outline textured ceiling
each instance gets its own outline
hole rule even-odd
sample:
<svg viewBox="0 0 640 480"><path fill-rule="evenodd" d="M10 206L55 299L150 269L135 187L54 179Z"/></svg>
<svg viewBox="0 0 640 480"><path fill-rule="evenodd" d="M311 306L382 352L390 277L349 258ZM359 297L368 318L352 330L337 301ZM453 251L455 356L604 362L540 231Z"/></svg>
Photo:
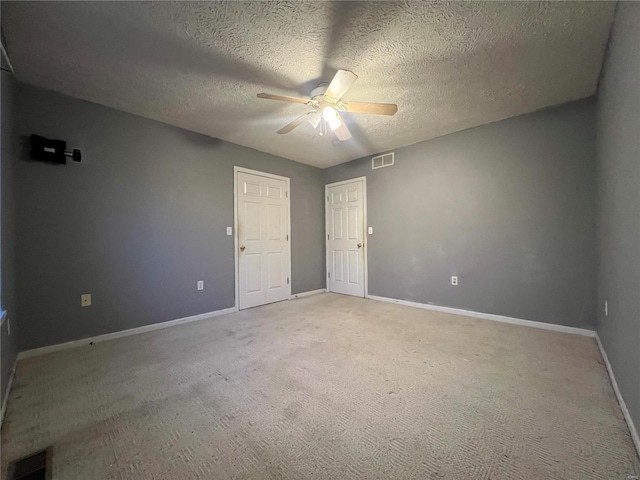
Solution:
<svg viewBox="0 0 640 480"><path fill-rule="evenodd" d="M614 2L440 2L436 3L374 2L126 2L2 2L2 25L17 79L36 85L312 165L324 167L594 94L615 6ZM344 143L320 136L308 122L287 135L275 134L278 129L310 108L306 106L256 99L257 92L307 96L320 81L329 81L338 68L350 69L360 77L345 96L345 100L397 103L400 111L393 117L343 114L354 138Z"/></svg>

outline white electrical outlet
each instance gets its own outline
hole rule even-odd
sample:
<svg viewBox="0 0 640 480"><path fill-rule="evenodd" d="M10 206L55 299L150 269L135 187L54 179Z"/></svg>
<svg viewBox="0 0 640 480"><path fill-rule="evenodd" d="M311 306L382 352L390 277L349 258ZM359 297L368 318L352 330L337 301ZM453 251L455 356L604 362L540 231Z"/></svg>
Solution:
<svg viewBox="0 0 640 480"><path fill-rule="evenodd" d="M456 276L452 276L451 279L451 285L456 286L458 285L458 277Z"/></svg>
<svg viewBox="0 0 640 480"><path fill-rule="evenodd" d="M203 290L204 288L204 282L202 281L197 281L197 290Z"/></svg>
<svg viewBox="0 0 640 480"><path fill-rule="evenodd" d="M373 234L373 227L368 227L368 234L371 235Z"/></svg>
<svg viewBox="0 0 640 480"><path fill-rule="evenodd" d="M82 294L81 297L81 306L84 307L91 306L91 294Z"/></svg>
<svg viewBox="0 0 640 480"><path fill-rule="evenodd" d="M605 300L604 305L604 312L605 316L608 316L608 301Z"/></svg>
<svg viewBox="0 0 640 480"><path fill-rule="evenodd" d="M226 230L226 234L229 236L233 235L232 234L232 227L227 227Z"/></svg>

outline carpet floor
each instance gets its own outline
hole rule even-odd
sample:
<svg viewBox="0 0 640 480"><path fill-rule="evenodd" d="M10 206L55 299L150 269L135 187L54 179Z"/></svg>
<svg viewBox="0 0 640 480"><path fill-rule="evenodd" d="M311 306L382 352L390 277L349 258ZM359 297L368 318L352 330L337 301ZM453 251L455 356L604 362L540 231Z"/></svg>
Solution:
<svg viewBox="0 0 640 480"><path fill-rule="evenodd" d="M322 294L20 361L2 432L2 468L4 474L8 462L52 444L54 480L143 479L147 480L225 479L435 479L476 480L527 479L626 480L640 474L640 464L593 338L469 318L332 294Z"/></svg>

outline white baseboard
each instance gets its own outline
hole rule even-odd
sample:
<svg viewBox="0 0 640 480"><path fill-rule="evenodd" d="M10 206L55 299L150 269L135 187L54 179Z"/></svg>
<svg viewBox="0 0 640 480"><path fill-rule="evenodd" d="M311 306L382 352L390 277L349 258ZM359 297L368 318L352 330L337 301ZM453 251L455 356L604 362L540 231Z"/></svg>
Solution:
<svg viewBox="0 0 640 480"><path fill-rule="evenodd" d="M223 315L239 311L237 307L231 307L226 309L205 313L183 318L169 321L101 335L63 343L24 351L18 354L18 360L46 354L87 345L93 343L101 342L152 331L192 322L198 321ZM312 295L326 292L326 288L303 292L291 296L290 298L300 298Z"/></svg>
<svg viewBox="0 0 640 480"><path fill-rule="evenodd" d="M300 293L291 295L291 299L301 298L326 292L327 290L324 288L320 289L319 289Z"/></svg>
<svg viewBox="0 0 640 480"><path fill-rule="evenodd" d="M620 391L611 365L608 359L606 352L598 335L596 335L596 340L607 370L611 384L621 409L630 431L632 439L639 457L640 457L640 437Z"/></svg>
<svg viewBox="0 0 640 480"><path fill-rule="evenodd" d="M2 402L0 413L0 427L3 423L4 419L8 400L14 378L15 376L17 364L17 358L16 358L7 384L5 393Z"/></svg>
<svg viewBox="0 0 640 480"><path fill-rule="evenodd" d="M596 332L592 330L574 327L565 326L504 316L460 309L400 300L370 295L367 298L378 301L397 304L417 308L471 317L518 325L531 327L579 335L591 337L596 337Z"/></svg>
<svg viewBox="0 0 640 480"><path fill-rule="evenodd" d="M231 313L238 312L237 308L232 307L225 309L219 310L187 317L160 323L153 324L135 328L82 339L54 345L23 351L18 354L18 360L46 354L87 345L94 343L101 342L162 329L184 324L203 320Z"/></svg>

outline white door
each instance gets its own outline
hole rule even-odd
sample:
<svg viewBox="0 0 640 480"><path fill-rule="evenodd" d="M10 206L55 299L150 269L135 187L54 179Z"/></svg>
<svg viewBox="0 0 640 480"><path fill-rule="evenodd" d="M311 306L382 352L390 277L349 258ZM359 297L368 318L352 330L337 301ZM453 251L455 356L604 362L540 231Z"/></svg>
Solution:
<svg viewBox="0 0 640 480"><path fill-rule="evenodd" d="M327 199L326 218L327 244L327 283L329 291L349 295L364 297L365 293L364 214L364 201L365 183L363 179L326 186Z"/></svg>
<svg viewBox="0 0 640 480"><path fill-rule="evenodd" d="M236 199L237 205L238 273L239 309L243 309L288 299L290 295L289 204L287 179L264 176L237 171Z"/></svg>

